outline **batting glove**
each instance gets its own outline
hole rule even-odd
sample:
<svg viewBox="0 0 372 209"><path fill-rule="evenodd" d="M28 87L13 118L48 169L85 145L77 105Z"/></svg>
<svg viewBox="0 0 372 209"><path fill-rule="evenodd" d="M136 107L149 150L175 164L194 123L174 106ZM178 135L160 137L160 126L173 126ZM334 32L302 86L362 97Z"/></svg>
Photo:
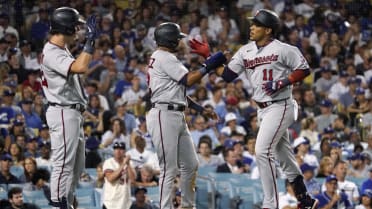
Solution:
<svg viewBox="0 0 372 209"><path fill-rule="evenodd" d="M290 82L288 78L287 78L285 79L284 79L276 81L271 81L264 83L262 88L266 93L266 94L270 96L274 94L280 90L281 89L290 84Z"/></svg>
<svg viewBox="0 0 372 209"><path fill-rule="evenodd" d="M96 21L96 17L97 16L93 15L89 17L88 18L86 22L86 30L87 30L85 35L86 39L86 43L84 47L84 51L88 53L92 54L94 50L94 46L95 40L98 36L98 31Z"/></svg>
<svg viewBox="0 0 372 209"><path fill-rule="evenodd" d="M209 44L205 42L201 42L197 41L199 40L193 39L189 41L189 44L192 50L191 49L191 53L195 53L199 55L204 57L206 60L210 55L210 50L208 45Z"/></svg>
<svg viewBox="0 0 372 209"><path fill-rule="evenodd" d="M208 58L204 63L203 65L209 74L209 72L224 64L227 60L225 56L222 52L218 52Z"/></svg>

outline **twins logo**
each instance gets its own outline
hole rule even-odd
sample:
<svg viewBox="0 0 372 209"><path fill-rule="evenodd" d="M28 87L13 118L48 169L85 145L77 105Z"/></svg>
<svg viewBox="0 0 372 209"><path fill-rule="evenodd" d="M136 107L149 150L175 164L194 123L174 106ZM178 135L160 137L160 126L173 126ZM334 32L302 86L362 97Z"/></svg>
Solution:
<svg viewBox="0 0 372 209"><path fill-rule="evenodd" d="M279 55L272 54L272 55L258 57L254 57L256 58L249 60L251 59L243 59L244 65L246 69L253 69L257 66L265 64L269 64L274 61L277 61L279 56Z"/></svg>

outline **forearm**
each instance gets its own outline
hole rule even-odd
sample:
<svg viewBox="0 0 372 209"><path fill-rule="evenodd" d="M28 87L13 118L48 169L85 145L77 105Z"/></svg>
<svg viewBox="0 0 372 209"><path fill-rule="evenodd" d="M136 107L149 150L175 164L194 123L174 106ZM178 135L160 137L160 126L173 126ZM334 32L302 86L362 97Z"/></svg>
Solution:
<svg viewBox="0 0 372 209"><path fill-rule="evenodd" d="M113 183L121 177L121 173L123 168L121 165L119 169L115 170L106 176L107 180L111 183Z"/></svg>
<svg viewBox="0 0 372 209"><path fill-rule="evenodd" d="M192 71L188 73L182 78L180 82L184 84L185 86L189 87L200 81L203 76L204 76L203 72L202 72L199 70L195 71Z"/></svg>
<svg viewBox="0 0 372 209"><path fill-rule="evenodd" d="M127 168L128 173L128 177L131 182L135 182L136 177L136 173L133 167L131 167L128 163L128 170Z"/></svg>
<svg viewBox="0 0 372 209"><path fill-rule="evenodd" d="M299 70L294 70L288 77L288 79L291 84L302 81L303 79L309 75L310 75L310 69L297 69Z"/></svg>
<svg viewBox="0 0 372 209"><path fill-rule="evenodd" d="M92 58L92 55L88 53L84 52L82 52L73 63L71 66L71 72L80 74L84 73L88 70L88 66Z"/></svg>

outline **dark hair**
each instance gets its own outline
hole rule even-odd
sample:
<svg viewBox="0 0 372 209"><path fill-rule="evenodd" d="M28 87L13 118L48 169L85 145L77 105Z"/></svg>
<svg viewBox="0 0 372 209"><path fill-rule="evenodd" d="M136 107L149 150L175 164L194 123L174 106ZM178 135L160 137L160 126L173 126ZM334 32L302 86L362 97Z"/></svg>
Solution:
<svg viewBox="0 0 372 209"><path fill-rule="evenodd" d="M235 151L231 148L226 148L228 149L224 149L223 152L223 157L226 158L227 157L229 152L231 152L229 151L233 152Z"/></svg>
<svg viewBox="0 0 372 209"><path fill-rule="evenodd" d="M200 148L201 144L203 143L207 144L210 149L212 149L212 141L210 137L211 136L206 135L202 135L204 136L201 136L198 144L198 148Z"/></svg>
<svg viewBox="0 0 372 209"><path fill-rule="evenodd" d="M18 194L22 193L22 188L18 187L15 187L11 188L8 192L8 199L12 199L14 194Z"/></svg>
<svg viewBox="0 0 372 209"><path fill-rule="evenodd" d="M48 170L44 169L37 169L32 178L31 181L33 185L36 185L39 180L41 179L47 182L48 182L50 178L50 174Z"/></svg>

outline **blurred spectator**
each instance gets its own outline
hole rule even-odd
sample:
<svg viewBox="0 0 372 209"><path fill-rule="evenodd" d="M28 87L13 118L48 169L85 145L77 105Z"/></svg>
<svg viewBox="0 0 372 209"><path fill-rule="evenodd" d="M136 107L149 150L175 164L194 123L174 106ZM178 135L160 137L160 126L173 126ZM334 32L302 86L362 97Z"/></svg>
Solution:
<svg viewBox="0 0 372 209"><path fill-rule="evenodd" d="M372 190L370 189L369 189L362 192L361 201L360 199L360 204L355 207L355 209L371 209L372 207Z"/></svg>
<svg viewBox="0 0 372 209"><path fill-rule="evenodd" d="M136 175L134 169L129 165L130 157L126 156L125 153L126 145L122 142L115 142L113 149L113 157L105 160L103 166L103 170L105 178L105 182L103 188L103 207L108 209L115 208L115 205L119 205L124 208L129 208L131 204L130 196L131 186L131 182L135 182Z"/></svg>
<svg viewBox="0 0 372 209"><path fill-rule="evenodd" d="M331 89L329 91L328 98L333 101L337 103L337 102L342 94L348 92L349 88L348 83L348 74L344 71L339 71L339 74L338 81L332 85Z"/></svg>
<svg viewBox="0 0 372 209"><path fill-rule="evenodd" d="M24 155L24 151L22 147L19 144L15 143L10 144L9 153L12 158L12 165L14 166L18 166L23 167L25 158Z"/></svg>
<svg viewBox="0 0 372 209"><path fill-rule="evenodd" d="M318 168L307 163L303 163L300 167L301 171L303 175L305 185L308 192L313 196L314 196L320 193L321 191L321 185L315 178L315 169L317 169Z"/></svg>
<svg viewBox="0 0 372 209"><path fill-rule="evenodd" d="M136 118L137 127L132 131L130 138L131 143L131 147L135 147L135 140L137 136L140 136L145 139L146 145L145 149L151 151L155 151L155 148L151 137L147 129L146 118L143 116L138 116L140 117Z"/></svg>
<svg viewBox="0 0 372 209"><path fill-rule="evenodd" d="M288 179L285 179L285 193L280 193L279 196L279 209L297 209L298 207L298 202L296 198L294 193L293 188Z"/></svg>
<svg viewBox="0 0 372 209"><path fill-rule="evenodd" d="M115 113L114 117L117 117L123 120L124 120L125 130L126 128L126 133L129 134L133 132L133 131L136 127L137 126L135 116L131 113L128 110L126 105L127 103L128 102L121 99L118 99L115 103L116 112Z"/></svg>
<svg viewBox="0 0 372 209"><path fill-rule="evenodd" d="M103 162L101 162L97 165L96 170L97 174L97 178L95 180L95 188L102 188L105 180L104 178L105 178L103 170Z"/></svg>
<svg viewBox="0 0 372 209"><path fill-rule="evenodd" d="M145 139L141 136L140 137L139 135L134 138L134 147L128 150L127 153L131 158L131 166L135 168L136 170L139 169L145 165L150 159L151 158L153 158L155 154L154 152L147 149L145 149L146 145L146 143Z"/></svg>
<svg viewBox="0 0 372 209"><path fill-rule="evenodd" d="M35 129L38 131L38 129L40 129L43 123L43 122L40 117L37 113L33 111L32 106L33 102L34 101L26 99L28 100L23 100L21 105L22 113L23 114L25 118L26 126L30 128Z"/></svg>
<svg viewBox="0 0 372 209"><path fill-rule="evenodd" d="M38 70L40 66L37 60L37 53L31 49L31 42L28 42L30 41L24 39L24 40L21 41L19 45L21 51L19 59L20 65L24 68L28 70Z"/></svg>
<svg viewBox="0 0 372 209"><path fill-rule="evenodd" d="M314 146L319 140L318 141L319 134L317 130L316 129L317 123L316 125L315 121L313 117L306 117L308 118L303 118L301 121L301 131L299 135L300 137L304 137L308 139L311 146Z"/></svg>
<svg viewBox="0 0 372 209"><path fill-rule="evenodd" d="M143 187L137 187L134 192L135 200L132 204L130 208L131 209L152 209L152 207L151 205L147 203L146 195L147 193L147 189Z"/></svg>
<svg viewBox="0 0 372 209"><path fill-rule="evenodd" d="M113 120L112 118L110 130L106 131L102 136L100 147L105 154L112 155L113 146L116 142L120 142L125 143L127 147L130 147L130 140L123 120L119 118L114 118ZM104 157L105 160L108 157Z"/></svg>
<svg viewBox="0 0 372 209"><path fill-rule="evenodd" d="M226 135L231 136L232 132L235 131L245 136L246 134L246 133L245 129L241 126L237 124L237 117L235 113L231 112L230 112L226 114L224 120L225 118L225 125L221 130L220 129L221 133L226 133Z"/></svg>
<svg viewBox="0 0 372 209"><path fill-rule="evenodd" d="M315 117L315 121L317 125L317 131L319 132L323 132L324 129L332 124L337 117L337 115L333 114L332 111L333 105L331 101L327 99L325 99L320 102L320 106L321 114Z"/></svg>
<svg viewBox="0 0 372 209"><path fill-rule="evenodd" d="M369 169L366 165L364 160L364 156L362 154L358 153L353 153L352 155L348 157L348 159L350 163L350 167L349 167L347 176L350 177L362 178L368 175L369 171Z"/></svg>
<svg viewBox="0 0 372 209"><path fill-rule="evenodd" d="M147 34L148 34L148 30L146 26L145 25L140 23L136 25L136 35L134 40L131 41L134 41L136 39L140 39L142 44L142 45L147 47L149 51L154 51L156 48L156 41L155 43L154 39L149 38Z"/></svg>
<svg viewBox="0 0 372 209"><path fill-rule="evenodd" d="M24 183L30 183L32 179L36 172L37 168L37 163L33 157L27 157L25 160L24 167L23 165L24 173L24 174L18 178Z"/></svg>
<svg viewBox="0 0 372 209"><path fill-rule="evenodd" d="M240 168L237 163L237 158L236 154L232 148L228 148L223 151L223 156L225 161L226 162L218 166L217 167L216 172L219 173L231 173L240 174L244 172L244 168L240 166Z"/></svg>
<svg viewBox="0 0 372 209"><path fill-rule="evenodd" d="M50 179L50 173L48 170L44 169L37 169L32 177L31 182L32 183L31 188L32 191L38 190L42 190L44 193L46 199L50 201L51 201L50 196L50 189L48 183Z"/></svg>
<svg viewBox="0 0 372 209"><path fill-rule="evenodd" d="M202 135L204 136L201 136L197 146L198 150L198 155L197 153L199 163L199 167L212 166L216 167L224 163L223 159L211 153L212 149L212 141L210 137L206 135Z"/></svg>
<svg viewBox="0 0 372 209"><path fill-rule="evenodd" d="M310 153L310 143L308 139L303 137L299 137L295 139L293 143L294 151L295 154L301 156L302 160L303 158L304 163L306 163L317 168L319 165L318 159L317 158L314 154Z"/></svg>
<svg viewBox="0 0 372 209"><path fill-rule="evenodd" d="M367 190L370 189L372 189L372 168L369 168L369 171L367 179L364 181L363 182L360 187L360 189L361 193L362 193Z"/></svg>
<svg viewBox="0 0 372 209"><path fill-rule="evenodd" d="M325 188L323 192L315 196L316 200L317 198L319 202L319 208L321 209L334 208L342 208L346 209L353 208L352 203L348 198L344 191L340 192L337 192L339 188L338 184L338 180L335 175L331 175L326 177L324 188Z"/></svg>
<svg viewBox="0 0 372 209"><path fill-rule="evenodd" d="M316 178L324 178L332 174L333 173L334 163L331 157L327 156L323 156L320 161L320 163L318 171Z"/></svg>
<svg viewBox="0 0 372 209"><path fill-rule="evenodd" d="M114 60L116 68L118 71L123 72L125 68L126 68L129 63L129 56L131 56L127 53L127 49L128 45L123 43L124 44L119 44L114 47L115 58Z"/></svg>
<svg viewBox="0 0 372 209"><path fill-rule="evenodd" d="M98 164L102 161L102 159L99 153L98 149L100 144L100 140L94 135L86 135L86 143L85 148L86 148L85 152L86 154L85 163L85 167L88 168L96 168Z"/></svg>
<svg viewBox="0 0 372 209"><path fill-rule="evenodd" d="M134 183L134 186L139 187L151 187L158 186L159 184L159 180L157 176L155 175L154 171L151 166L145 165L140 168L136 179Z"/></svg>
<svg viewBox="0 0 372 209"><path fill-rule="evenodd" d="M10 24L10 19L9 15L5 13L1 13L0 16L0 38L3 38L6 33L13 33L17 38L19 37L17 29L16 29L11 25Z"/></svg>
<svg viewBox="0 0 372 209"><path fill-rule="evenodd" d="M329 155L332 159L332 160L335 164L335 166L337 162L338 164L338 161L342 160L342 146L339 142L334 140L330 144L330 151Z"/></svg>
<svg viewBox="0 0 372 209"><path fill-rule="evenodd" d="M36 163L38 167L46 168L49 170L53 169L52 168L51 155L50 157L51 153L51 146L50 142L45 142L47 143L42 143L39 145L40 155L39 157L36 157Z"/></svg>
<svg viewBox="0 0 372 209"><path fill-rule="evenodd" d="M0 62L3 62L8 60L8 53L7 55L9 44L6 39L2 37L1 39L0 37Z"/></svg>
<svg viewBox="0 0 372 209"><path fill-rule="evenodd" d="M144 90L140 89L140 78L137 76L135 74L131 81L132 84L130 88L127 89L122 93L121 98L122 100L127 101L126 108L127 106L127 110L135 114L136 115L141 115L144 111L143 112L144 106L143 101L142 99L146 93Z"/></svg>
<svg viewBox="0 0 372 209"><path fill-rule="evenodd" d="M20 64L19 60L19 56L17 53L18 50L14 48L10 48L8 54L8 58L6 62L6 63L10 69L8 73L10 75L11 73L13 77L16 77L12 79L18 84L22 84L25 80L27 80L28 73L26 69L23 68Z"/></svg>
<svg viewBox="0 0 372 209"><path fill-rule="evenodd" d="M209 124L204 117L205 116L199 115L194 118L193 125L194 129L191 130L190 133L193 140L195 146L197 146L198 145L201 138L206 135L211 139L212 147L211 149L214 149L219 143L217 136L218 133L217 132L215 129L215 127L210 127Z"/></svg>
<svg viewBox="0 0 372 209"><path fill-rule="evenodd" d="M8 199L10 203L10 206L9 206L4 209L21 209L19 208L26 209L40 209L37 205L30 203L24 203L23 200L22 188L18 187L13 187L15 188L11 188L8 192Z"/></svg>
<svg viewBox="0 0 372 209"><path fill-rule="evenodd" d="M42 144L50 143L50 139L49 128L47 124L43 123L41 126L41 128L39 130L39 136L38 140L39 146Z"/></svg>
<svg viewBox="0 0 372 209"><path fill-rule="evenodd" d="M27 157L31 157L36 158L40 156L39 152L38 151L38 141L36 137L32 137L27 139L26 148L24 152L24 156Z"/></svg>
<svg viewBox="0 0 372 209"><path fill-rule="evenodd" d="M181 209L181 192L180 190L176 190L175 193L174 198L173 205L175 209Z"/></svg>
<svg viewBox="0 0 372 209"><path fill-rule="evenodd" d="M40 8L38 12L39 16L39 20L38 21L33 23L31 27L31 32L30 30L31 36L31 40L35 46L36 48L41 49L45 40L46 40L50 28L49 15L48 10L43 8Z"/></svg>
<svg viewBox="0 0 372 209"><path fill-rule="evenodd" d="M88 96L95 95L97 95L99 99L99 101L94 104L90 104L93 106L90 108L95 108L99 110L100 113L102 108L104 110L106 111L110 109L109 106L109 104L107 98L103 95L99 93L98 84L94 82L87 82L87 83L85 86L85 91Z"/></svg>
<svg viewBox="0 0 372 209"><path fill-rule="evenodd" d="M12 174L10 172L10 168L12 164L12 157L8 154L2 154L0 158L0 184L14 184L21 183L20 179L19 179Z"/></svg>
<svg viewBox="0 0 372 209"><path fill-rule="evenodd" d="M337 83L337 76L333 75L332 70L329 66L324 67L320 68L321 76L319 79L317 79L314 85L316 90L316 93L320 95L322 97L327 97L330 92L331 87L336 83Z"/></svg>

